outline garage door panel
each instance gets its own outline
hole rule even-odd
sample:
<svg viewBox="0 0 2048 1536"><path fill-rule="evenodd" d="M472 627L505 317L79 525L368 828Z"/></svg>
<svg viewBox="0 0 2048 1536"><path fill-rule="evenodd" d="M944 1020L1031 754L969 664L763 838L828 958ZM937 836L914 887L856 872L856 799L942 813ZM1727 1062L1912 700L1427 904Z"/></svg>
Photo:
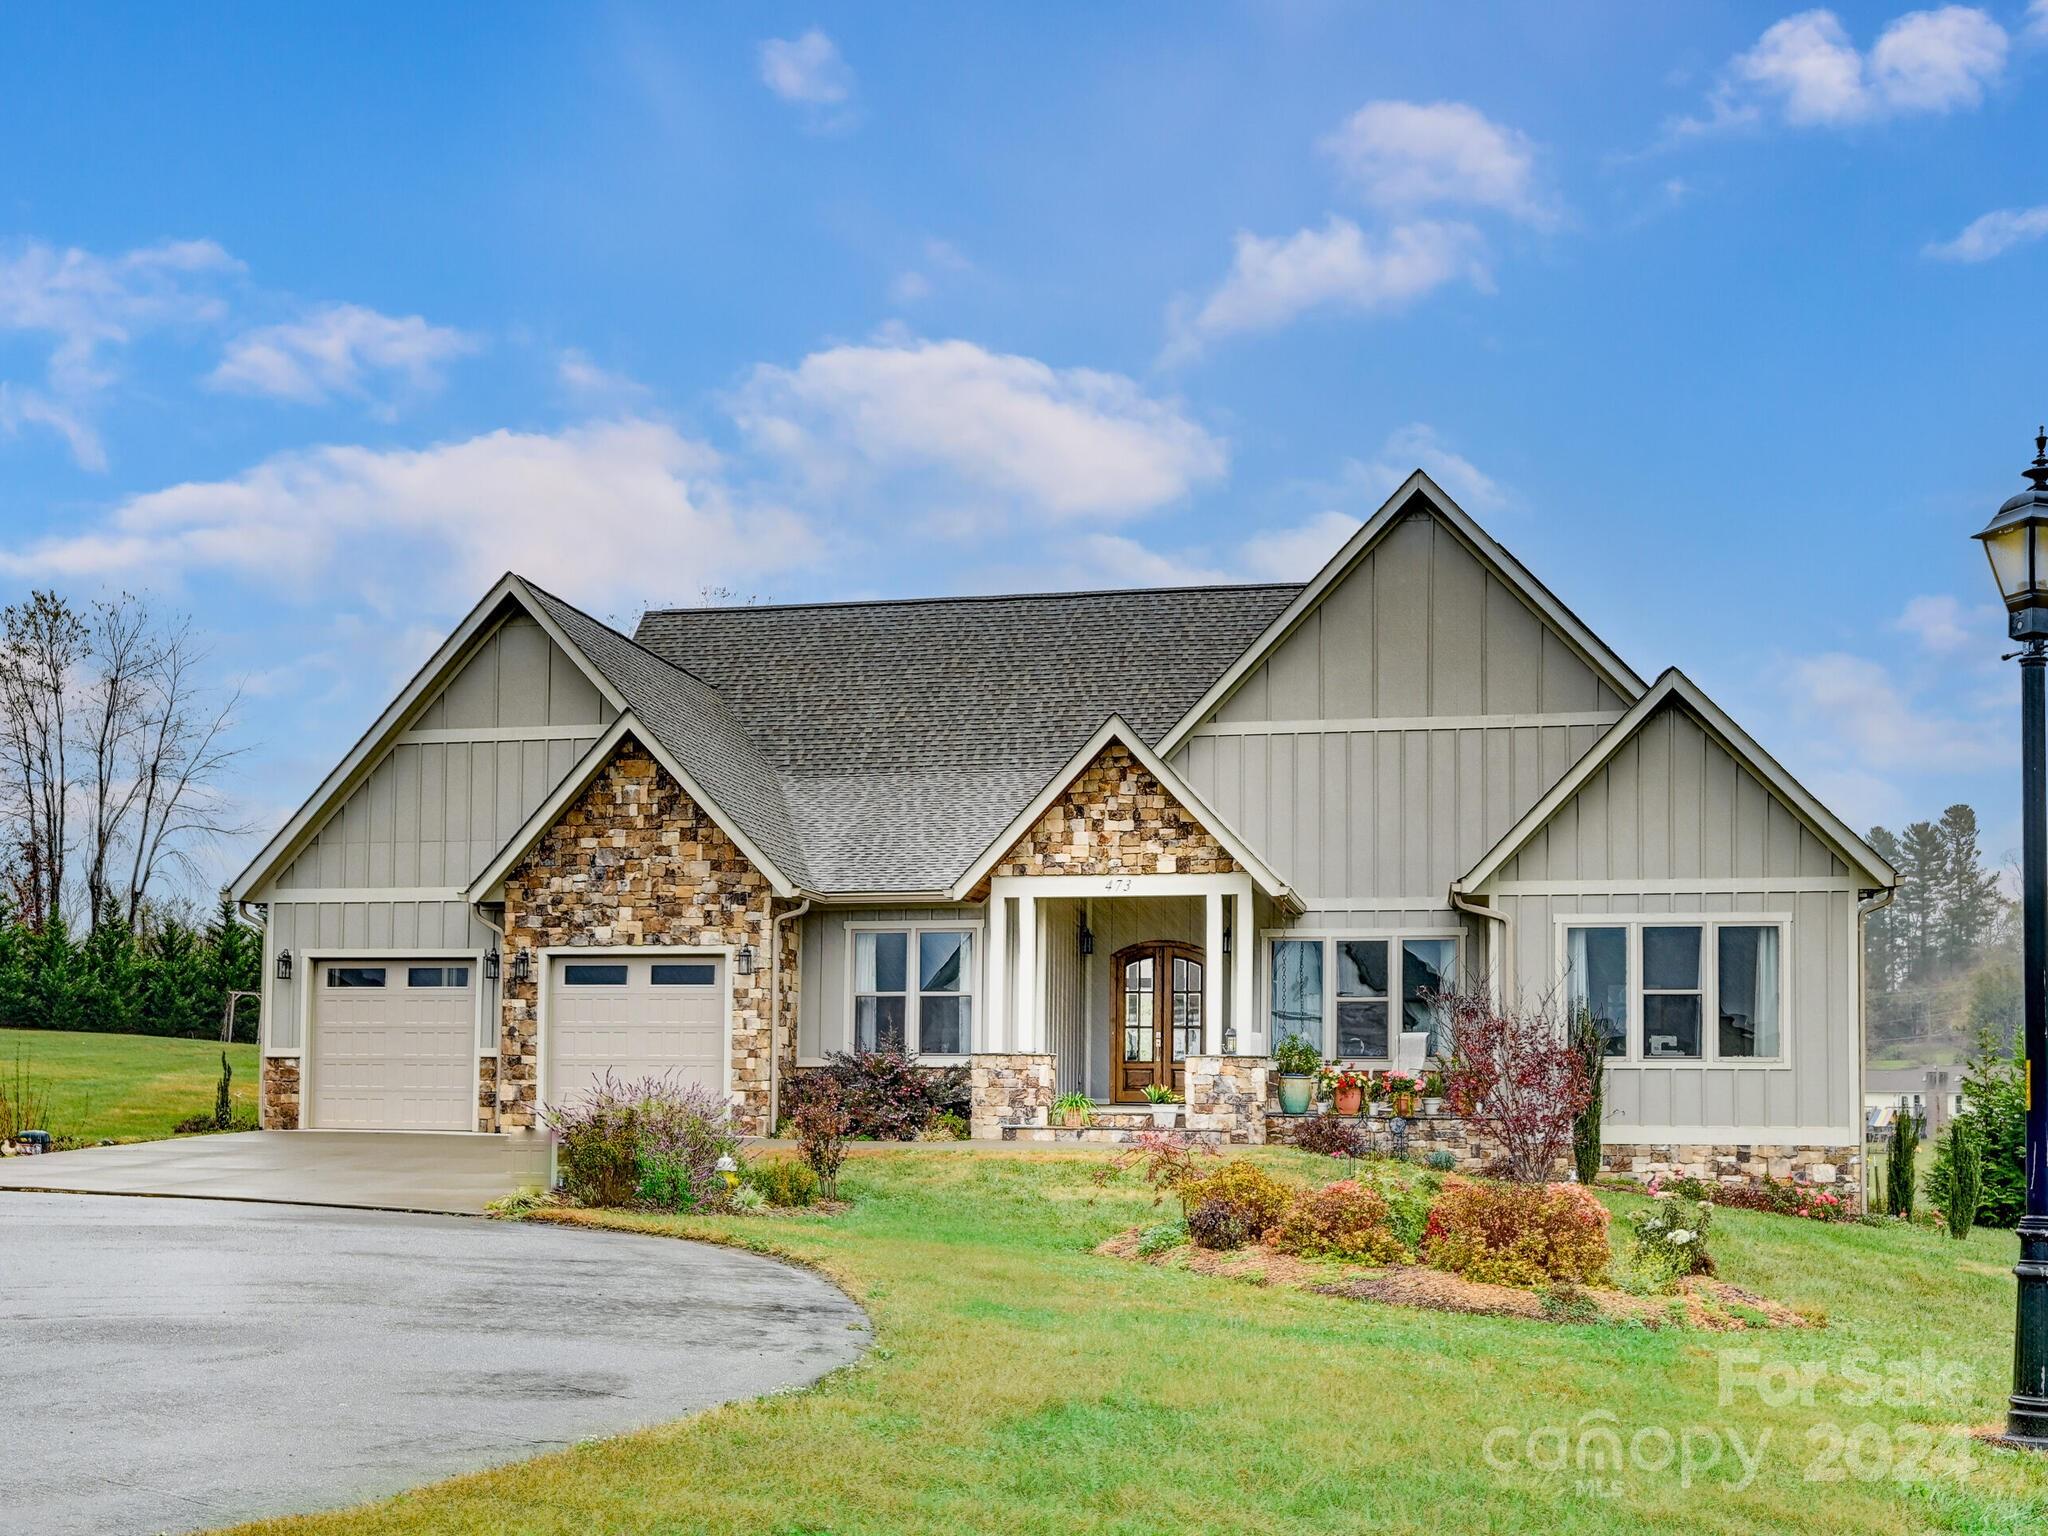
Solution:
<svg viewBox="0 0 2048 1536"><path fill-rule="evenodd" d="M337 961L316 968L311 1070L311 1126L333 1129L470 1130L475 1121L475 993L467 965Z"/></svg>
<svg viewBox="0 0 2048 1536"><path fill-rule="evenodd" d="M726 1050L724 963L721 957L659 960L558 961L552 980L547 1039L549 1102L566 1104L610 1075L622 1082L660 1076L724 1091Z"/></svg>

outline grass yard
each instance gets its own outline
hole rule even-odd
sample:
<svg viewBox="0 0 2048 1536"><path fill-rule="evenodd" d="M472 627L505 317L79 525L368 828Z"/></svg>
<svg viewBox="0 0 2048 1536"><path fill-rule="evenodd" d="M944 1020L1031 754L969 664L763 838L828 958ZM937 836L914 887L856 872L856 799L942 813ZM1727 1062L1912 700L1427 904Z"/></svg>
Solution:
<svg viewBox="0 0 2048 1536"><path fill-rule="evenodd" d="M48 1095L52 1134L85 1141L158 1139L170 1136L178 1121L213 1109L221 1051L226 1049L234 1073L231 1089L237 1109L254 1115L257 1101L257 1053L254 1044L221 1045L205 1041L116 1034L0 1029L0 1077L13 1084L18 1057L35 1087Z"/></svg>
<svg viewBox="0 0 2048 1536"><path fill-rule="evenodd" d="M2048 1462L1972 1445L1970 1474L1956 1476L1927 1432L2003 1419L2016 1241L1980 1231L1964 1245L1918 1230L1828 1227L1740 1211L1719 1212L1712 1239L1725 1279L1829 1316L1827 1328L1716 1335L1466 1317L1344 1301L1094 1256L1094 1244L1151 1213L1144 1193L1089 1183L1105 1154L930 1147L856 1156L841 1179L856 1204L843 1215L701 1219L573 1213L605 1225L715 1238L797 1257L836 1276L872 1313L878 1345L866 1361L811 1388L460 1479L358 1510L247 1526L263 1533L877 1533L1245 1532L1738 1533L2022 1532L2048 1528ZM1852 1407L1841 1400L1859 1366L1930 1361L1960 1373L1956 1399ZM1747 1387L1721 1401L1722 1352L1755 1351L1758 1364L1825 1369L1808 1404L1767 1405ZM1574 1465L1549 1470L1554 1428L1575 1451L1583 1431L1608 1424L1641 1441L1641 1461L1592 1478ZM1713 1468L1655 1468L1666 1442L1736 1431L1758 1469L1744 1487L1732 1450ZM1278 1171L1328 1179L1329 1165L1278 1149L1255 1154ZM1849 1449L1830 1456L1832 1424Z"/></svg>

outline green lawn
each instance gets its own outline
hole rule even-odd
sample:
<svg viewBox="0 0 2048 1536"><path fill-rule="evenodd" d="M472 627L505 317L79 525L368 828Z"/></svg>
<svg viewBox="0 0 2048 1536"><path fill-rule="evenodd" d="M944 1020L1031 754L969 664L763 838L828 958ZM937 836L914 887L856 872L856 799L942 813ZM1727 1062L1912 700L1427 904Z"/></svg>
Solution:
<svg viewBox="0 0 2048 1536"><path fill-rule="evenodd" d="M1096 1190L1087 1177L1104 1155L930 1148L858 1156L842 1178L856 1204L839 1217L687 1219L609 1214L606 1224L715 1238L795 1256L836 1276L872 1313L878 1344L866 1361L816 1386L436 1486L350 1512L249 1526L270 1533L944 1533L1469 1531L1476 1532L2013 1532L2048 1527L2048 1463L1978 1446L1969 1476L1898 1477L1933 1431L2001 1419L2009 1357L2014 1239L1981 1231L1961 1246L1919 1230L1825 1227L1745 1212L1721 1212L1713 1236L1725 1279L1829 1315L1826 1328L1717 1335L1461 1317L1333 1299L1093 1256L1097 1241L1150 1214L1142 1193ZM1529 1433L1554 1425L1575 1438L1587 1422L1615 1423L1654 1467L1669 1436L1738 1433L1760 1469L1746 1487L1726 1486L1736 1460L1692 1475L1624 1466L1613 1488L1530 1465ZM1911 1406L1844 1404L1845 1368L1928 1359L1961 1373L1959 1397ZM1722 1353L1733 1349L1788 1368L1827 1366L1811 1405L1768 1406L1746 1387L1720 1402ZM1328 1165L1278 1150L1257 1154L1279 1169L1327 1176ZM1831 1422L1857 1450L1847 1461L1825 1459Z"/></svg>
<svg viewBox="0 0 2048 1536"><path fill-rule="evenodd" d="M213 1109L223 1046L205 1041L113 1034L0 1029L0 1079L14 1083L18 1057L32 1083L49 1096L51 1133L91 1143L107 1139L146 1140L171 1136L176 1122ZM253 1116L257 1101L257 1053L253 1043L225 1046L233 1069L232 1092L237 1108Z"/></svg>

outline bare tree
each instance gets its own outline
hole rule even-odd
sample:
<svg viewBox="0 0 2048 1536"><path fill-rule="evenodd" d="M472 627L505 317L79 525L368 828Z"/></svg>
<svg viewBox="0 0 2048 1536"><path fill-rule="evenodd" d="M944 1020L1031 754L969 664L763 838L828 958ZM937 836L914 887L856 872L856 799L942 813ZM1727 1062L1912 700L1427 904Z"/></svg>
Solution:
<svg viewBox="0 0 2048 1536"><path fill-rule="evenodd" d="M73 784L67 757L67 703L72 671L88 647L88 627L66 600L54 592L36 591L26 600L0 610L0 773L5 778L6 814L13 822L23 870L22 890L28 919L39 927L61 916L68 845L67 809Z"/></svg>
<svg viewBox="0 0 2048 1536"><path fill-rule="evenodd" d="M110 864L143 785L134 770L146 718L146 708L161 658L145 604L125 594L115 601L95 603L87 654L90 676L82 691L80 729L90 756L89 804L91 819L84 875L89 925L96 929L119 898L111 888Z"/></svg>
<svg viewBox="0 0 2048 1536"><path fill-rule="evenodd" d="M245 832L218 787L223 772L245 749L227 745L227 732L241 697L238 688L215 707L197 675L206 653L196 645L188 618L159 631L145 685L135 749L133 826L127 831L131 854L124 915L131 928L137 922L153 881L170 867L198 873L190 855L193 844Z"/></svg>

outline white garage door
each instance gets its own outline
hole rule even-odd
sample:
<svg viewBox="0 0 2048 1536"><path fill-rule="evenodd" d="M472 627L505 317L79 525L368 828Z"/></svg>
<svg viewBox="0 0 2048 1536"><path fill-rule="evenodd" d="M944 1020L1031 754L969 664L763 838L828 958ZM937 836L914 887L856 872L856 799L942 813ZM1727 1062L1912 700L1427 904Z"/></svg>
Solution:
<svg viewBox="0 0 2048 1536"><path fill-rule="evenodd" d="M596 957L587 960L557 959L554 967L545 1046L549 1103L563 1104L602 1080L608 1072L621 1081L669 1075L677 1082L694 1082L722 1092L725 1080L726 1043L724 963L721 957L672 956L644 958Z"/></svg>
<svg viewBox="0 0 2048 1536"><path fill-rule="evenodd" d="M314 977L310 1126L325 1129L474 1130L476 1122L476 1020L473 967L464 961L321 961Z"/></svg>

